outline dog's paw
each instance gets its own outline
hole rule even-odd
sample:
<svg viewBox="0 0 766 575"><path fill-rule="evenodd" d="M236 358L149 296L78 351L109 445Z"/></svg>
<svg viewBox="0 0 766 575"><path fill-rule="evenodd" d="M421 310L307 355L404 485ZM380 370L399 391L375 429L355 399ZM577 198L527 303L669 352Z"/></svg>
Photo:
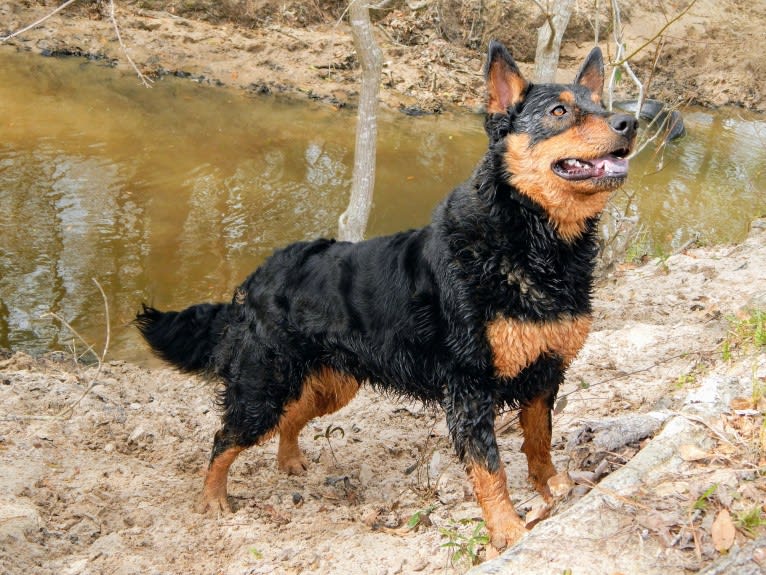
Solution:
<svg viewBox="0 0 766 575"><path fill-rule="evenodd" d="M204 492L197 507L197 512L201 514L224 515L232 514L232 509L228 500L227 494L225 492L221 493L212 493Z"/></svg>
<svg viewBox="0 0 766 575"><path fill-rule="evenodd" d="M530 468L529 479L537 492L542 496L545 501L550 503L552 501L553 497L548 481L557 476L556 469L550 464L543 465L538 468Z"/></svg>
<svg viewBox="0 0 766 575"><path fill-rule="evenodd" d="M303 454L299 453L299 454L286 457L278 458L278 465L279 469L289 475L305 475L308 468L308 463Z"/></svg>
<svg viewBox="0 0 766 575"><path fill-rule="evenodd" d="M519 518L505 523L501 529L490 530L490 541L486 551L487 559L492 558L497 556L506 549L513 546L523 537L529 532L524 524Z"/></svg>

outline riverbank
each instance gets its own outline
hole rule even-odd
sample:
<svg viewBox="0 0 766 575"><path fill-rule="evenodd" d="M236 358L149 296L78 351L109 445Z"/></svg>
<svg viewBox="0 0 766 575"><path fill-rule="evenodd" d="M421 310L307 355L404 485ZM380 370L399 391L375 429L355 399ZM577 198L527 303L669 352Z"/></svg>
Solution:
<svg viewBox="0 0 766 575"><path fill-rule="evenodd" d="M342 20L344 2L317 1L311 4L262 0L249 2L119 2L116 14L125 48L140 70L152 79L168 74L183 76L202 82L233 87L257 94L274 94L323 101L335 106L354 105L358 94L359 70L347 23ZM534 3L518 3L511 9L493 1L482 12L471 1L442 1L396 4L393 10L374 12L376 35L384 53L383 81L380 99L385 106L414 113L431 113L454 107L476 110L483 107L484 93L481 71L487 39L495 36L506 43L527 75L531 73L537 27L543 20ZM655 50L643 50L635 61L636 71L648 85L648 95L673 104L730 105L766 112L766 94L763 89L766 16L766 6L734 0L719 2L699 0L684 17L667 28L654 72ZM103 3L77 3L38 27L10 41L20 49L48 55L75 55L130 69ZM570 80L593 41L593 8L578 3L562 46L560 80ZM644 0L624 9L625 39L630 50L656 35L678 13L670 7L658 10L655 2ZM16 30L53 10L55 2L0 2L0 35ZM610 20L606 11L601 17L602 26ZM608 37L609 29L602 29L601 38Z"/></svg>
<svg viewBox="0 0 766 575"><path fill-rule="evenodd" d="M211 384L164 369L144 369L122 362L106 362L101 368L74 363L63 354L38 358L7 351L0 360L0 473L0 571L15 573L286 573L343 574L363 568L368 573L459 573L469 566L462 560L450 568L450 542L466 550L480 513L451 447L442 414L365 391L341 412L311 423L301 439L311 465L306 478L286 477L276 470L274 441L245 453L233 468L229 487L235 514L222 517L197 515L194 509L217 420ZM766 382L766 351L762 345L766 289L766 222L758 219L742 245L695 249L620 271L596 292L594 329L562 388L554 424L554 460L559 469L568 471L578 485L552 510L552 519L533 529L530 544L554 547L559 558L600 558L625 572L680 574L700 571L724 556L714 522L725 509L732 521L729 558L741 549L763 562L764 518L766 447L763 442ZM697 438L644 469L622 493L609 486L611 512L597 511L611 537L587 539L587 554L579 531L547 536L552 526L602 484L644 450L666 421L679 415L695 429ZM501 419L500 443L514 501L523 514L540 507L527 482L519 430L511 414ZM712 386L730 395L716 399L716 413L699 412ZM69 406L74 407L68 419L52 417ZM546 572L561 573L566 565L551 563ZM631 422L634 417L643 418L638 433ZM523 558L525 541L514 553Z"/></svg>

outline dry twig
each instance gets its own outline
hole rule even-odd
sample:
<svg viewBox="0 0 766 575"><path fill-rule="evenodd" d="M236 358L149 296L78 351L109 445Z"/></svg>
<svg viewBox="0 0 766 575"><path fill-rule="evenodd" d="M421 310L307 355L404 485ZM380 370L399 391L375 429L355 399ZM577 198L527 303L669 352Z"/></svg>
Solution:
<svg viewBox="0 0 766 575"><path fill-rule="evenodd" d="M109 17L121 48L127 60L145 87L150 88L153 81L141 72L129 54L125 45L122 39L118 24L115 15L115 6L113 0L109 0Z"/></svg>
<svg viewBox="0 0 766 575"><path fill-rule="evenodd" d="M6 415L0 417L0 421L37 420L47 420L68 419L73 414L74 410L81 402L96 386L100 384L99 379L109 347L111 335L109 310L107 297L100 283L94 277L92 280L101 294L104 304L105 314L106 334L104 346L100 355L96 353L93 345L88 344L82 337L68 322L64 320L57 314L53 312L44 313L42 317L52 317L58 320L68 329L72 332L74 336L86 346L86 353L91 352L96 359L98 363L96 372L91 379L87 387L79 397L73 402L54 415Z"/></svg>
<svg viewBox="0 0 766 575"><path fill-rule="evenodd" d="M34 22L6 36L0 38L0 42L5 42L30 30L36 27L73 3L76 0L68 0L46 15Z"/></svg>

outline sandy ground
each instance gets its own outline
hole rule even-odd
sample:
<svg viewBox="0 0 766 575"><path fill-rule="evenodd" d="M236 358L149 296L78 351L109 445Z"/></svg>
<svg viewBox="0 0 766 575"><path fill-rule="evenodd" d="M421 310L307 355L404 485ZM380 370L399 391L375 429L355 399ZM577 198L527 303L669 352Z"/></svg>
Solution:
<svg viewBox="0 0 766 575"><path fill-rule="evenodd" d="M301 442L312 464L306 478L287 477L276 471L274 442L245 452L234 464L229 486L235 514L221 517L200 515L194 512L217 419L211 383L163 369L148 370L120 362L108 362L101 367L76 365L63 355L34 359L22 353L7 354L0 364L0 573L314 573L318 574L463 572L469 565L464 559L451 564L449 542L466 545L480 515L463 472L451 451L443 416L417 405L364 392L342 411L309 424ZM708 373L743 379L745 386L766 389L766 349L754 347L745 327L753 309L766 309L766 222L760 219L744 245L692 250L634 269L621 270L596 292L596 323L588 342L569 374L554 426L554 462L578 479L596 470L604 476L625 464L644 443L641 438L606 449L581 431L594 423L633 414L675 411ZM624 521L626 554L632 546L655 546L663 573L695 572L718 557L712 534L712 519L725 507L736 518L766 501L765 454L762 432L765 403L746 398L738 413L728 409L714 423L728 443L713 433L683 474L664 477L662 495L651 488ZM519 432L510 412L500 419L511 424L499 435L514 501L525 514L538 504L527 482ZM589 489L582 481L553 512L559 515ZM97 383L66 419L49 418L79 398L90 383ZM718 489L689 523L693 504L715 483ZM739 528L735 536L741 545L765 529L756 525L753 535ZM428 509L431 515L414 529L406 527L414 515ZM728 345L731 357L721 356Z"/></svg>
<svg viewBox="0 0 766 575"><path fill-rule="evenodd" d="M139 2L117 2L117 19L127 51L141 71L152 77L174 74L213 84L224 84L260 94L281 94L324 101L337 106L353 105L358 95L359 69L347 24L339 18L345 3L317 0L311 3L267 0L240 2L157 2L148 0ZM480 76L487 39L496 36L508 45L524 72L531 75L537 26L543 23L539 11L531 1L504 8L502 2L488 2L478 18L475 0L436 0L429 2L394 3L392 10L375 13L375 32L384 54L381 100L387 107L432 113L450 107L482 108L485 90ZM637 73L648 88L647 95L675 104L734 105L766 112L766 94L764 90L766 39L766 3L741 0L698 0L687 14L664 31L662 49L657 53L653 44L633 59ZM79 55L128 69L129 65L107 15L106 2L78 3L34 29L10 41L21 49L52 55ZM624 38L630 52L655 36L687 3L641 0L623 8ZM590 3L578 2L562 46L560 80L570 80L593 42L593 15ZM0 1L0 35L14 31L49 12L58 2ZM636 97L627 81L618 92L627 97ZM613 54L614 48L602 42L606 54ZM610 38L610 30L602 29L601 38ZM609 19L606 11L601 17L602 28Z"/></svg>

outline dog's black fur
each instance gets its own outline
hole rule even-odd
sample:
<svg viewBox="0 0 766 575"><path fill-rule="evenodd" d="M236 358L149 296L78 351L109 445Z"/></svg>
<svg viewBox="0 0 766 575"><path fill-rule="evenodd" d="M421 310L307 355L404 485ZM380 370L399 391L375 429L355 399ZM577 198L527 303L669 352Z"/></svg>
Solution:
<svg viewBox="0 0 766 575"><path fill-rule="evenodd" d="M431 223L426 227L352 244L324 239L293 244L276 252L238 288L231 303L197 305L180 312L161 312L146 306L135 322L157 355L186 372L211 372L222 378L223 425L215 439L210 468L222 454L256 444L279 429L288 407L298 401L313 373L343 374L344 381L367 382L376 388L443 406L457 453L474 474L479 468L504 483L494 428L495 413L502 406L523 407L538 399L545 405L544 417L550 434L550 409L570 359L548 348L512 374L498 373L496 344L488 340L487 326L499 317L524 325L540 325L589 316L598 213L586 213L576 234L562 234L538 193L515 186L508 148L515 145L524 156L551 137L566 138L587 121L603 123L613 140L605 153L624 155L631 147L636 125L629 117L616 120L601 107L597 95L604 75L600 52L593 51L573 85L528 85L503 46L492 42L487 67L491 106L485 123L490 146L471 178L453 191L436 209ZM609 192L625 178L607 173L588 179L589 194ZM500 546L518 537L517 530L488 519L490 532L509 536L492 539ZM572 136L572 157L596 157L583 138ZM561 122L550 107L570 106L568 123ZM570 185L568 179L549 173L556 185ZM488 508L480 485L476 492L487 516ZM523 135L525 148L508 136Z"/></svg>

